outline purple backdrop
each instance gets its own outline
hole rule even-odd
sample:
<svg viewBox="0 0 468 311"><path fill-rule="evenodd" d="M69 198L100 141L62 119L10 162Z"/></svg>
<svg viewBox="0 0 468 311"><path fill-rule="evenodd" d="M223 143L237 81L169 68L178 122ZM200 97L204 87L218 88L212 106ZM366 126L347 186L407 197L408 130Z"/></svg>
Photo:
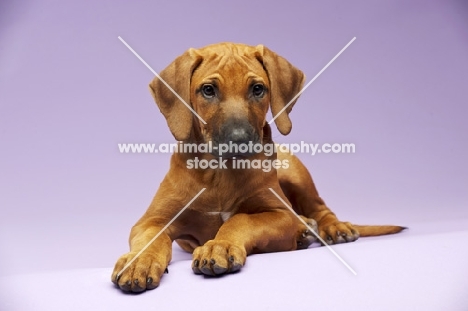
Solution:
<svg viewBox="0 0 468 311"><path fill-rule="evenodd" d="M292 112L293 132L286 138L275 132L277 142L351 142L357 145L355 154L300 156L312 172L320 192L339 217L357 223L379 223L411 224L468 218L467 118L468 44L468 6L460 1L243 1L151 1L132 3L125 1L100 1L95 3L80 1L3 2L0 6L0 133L1 150L0 173L0 237L1 255L0 274L4 275L63 269L111 267L119 255L127 251L127 239L130 228L145 210L168 167L169 155L127 155L118 153L117 143L172 142L172 137L146 87L154 76L116 37L121 36L158 72L186 49L222 41L240 42L254 45L262 43L286 58L305 72L309 81L353 36L358 38L312 85L302 96Z"/></svg>

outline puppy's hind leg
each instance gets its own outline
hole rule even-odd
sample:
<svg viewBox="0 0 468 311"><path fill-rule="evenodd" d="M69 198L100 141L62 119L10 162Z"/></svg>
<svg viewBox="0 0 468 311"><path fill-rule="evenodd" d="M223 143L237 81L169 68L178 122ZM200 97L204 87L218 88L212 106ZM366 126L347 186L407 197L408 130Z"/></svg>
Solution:
<svg viewBox="0 0 468 311"><path fill-rule="evenodd" d="M291 204L296 213L305 217L315 220L318 226L318 232L321 238L328 244L333 244L350 242L354 241L359 237L359 233L350 223L339 221L335 214L327 207L325 203L319 195L311 176L307 169L296 156L291 155L287 153L278 153L278 159L283 160L288 160L289 164L289 169L278 169L278 178L281 188Z"/></svg>
<svg viewBox="0 0 468 311"><path fill-rule="evenodd" d="M318 226L315 220L311 218L307 218L302 215L298 215L307 225L302 222L299 224L299 228L297 232L297 239L296 237L297 245L297 249L306 249L312 244L318 240L317 236L318 234Z"/></svg>

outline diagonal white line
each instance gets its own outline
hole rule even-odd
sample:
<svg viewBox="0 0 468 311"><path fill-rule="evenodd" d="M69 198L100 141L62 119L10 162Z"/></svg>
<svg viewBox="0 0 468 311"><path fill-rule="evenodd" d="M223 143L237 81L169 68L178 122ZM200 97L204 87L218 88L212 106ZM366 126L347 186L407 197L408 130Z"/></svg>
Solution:
<svg viewBox="0 0 468 311"><path fill-rule="evenodd" d="M180 210L160 231L156 234L156 236L151 239L127 264L119 271L117 275L117 280L125 270L143 253L160 235L178 218L195 200L202 192L206 190L206 188L202 188L197 194L197 195L190 200L185 207Z"/></svg>
<svg viewBox="0 0 468 311"><path fill-rule="evenodd" d="M272 188L268 188L286 207L312 232L328 249L336 257L355 275L357 275L357 274L354 269L353 269L335 252L318 234L300 217L293 209L293 208L286 203Z"/></svg>
<svg viewBox="0 0 468 311"><path fill-rule="evenodd" d="M125 40L118 36L118 38L135 56L153 73L170 91L188 108L194 115L198 117L203 124L207 124L203 119L202 117L198 115L196 111L191 107L190 106L167 82L161 78L159 74L152 69L139 55L139 54L134 51L125 41Z"/></svg>
<svg viewBox="0 0 468 311"><path fill-rule="evenodd" d="M303 87L301 91L294 96L287 105L280 110L273 118L273 119L268 122L268 124L270 124L282 113L290 106L292 102L293 102L311 85L328 67L346 50L353 42L356 38L355 36L345 47L341 49L341 51L336 54L331 61L330 61L321 69L319 73L317 73L313 79L305 86Z"/></svg>

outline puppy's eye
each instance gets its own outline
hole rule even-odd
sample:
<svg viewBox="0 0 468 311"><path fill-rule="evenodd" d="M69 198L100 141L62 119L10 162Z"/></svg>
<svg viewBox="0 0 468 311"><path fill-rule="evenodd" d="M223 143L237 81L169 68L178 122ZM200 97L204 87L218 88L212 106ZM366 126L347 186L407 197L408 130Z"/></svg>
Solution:
<svg viewBox="0 0 468 311"><path fill-rule="evenodd" d="M262 97L264 94L264 86L261 84L255 84L252 89L252 92L255 97Z"/></svg>
<svg viewBox="0 0 468 311"><path fill-rule="evenodd" d="M204 84L202 87L202 93L205 98L213 98L216 94L215 87L213 85L209 84Z"/></svg>

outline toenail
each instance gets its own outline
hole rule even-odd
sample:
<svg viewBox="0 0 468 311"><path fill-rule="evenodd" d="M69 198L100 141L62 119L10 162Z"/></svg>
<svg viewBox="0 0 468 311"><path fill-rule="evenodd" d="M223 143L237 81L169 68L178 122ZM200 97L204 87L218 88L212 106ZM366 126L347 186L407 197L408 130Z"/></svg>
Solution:
<svg viewBox="0 0 468 311"><path fill-rule="evenodd" d="M304 245L303 244L301 241L297 241L297 245L300 246Z"/></svg>
<svg viewBox="0 0 468 311"><path fill-rule="evenodd" d="M331 236L327 236L327 240L332 241L332 237Z"/></svg>
<svg viewBox="0 0 468 311"><path fill-rule="evenodd" d="M163 272L166 274L170 273L169 272L168 268L166 267L165 271Z"/></svg>
<svg viewBox="0 0 468 311"><path fill-rule="evenodd" d="M153 283L153 281L152 277L148 277L147 280L147 284L149 284Z"/></svg>
<svg viewBox="0 0 468 311"><path fill-rule="evenodd" d="M229 258L229 262L233 263L234 261L234 256L230 256Z"/></svg>
<svg viewBox="0 0 468 311"><path fill-rule="evenodd" d="M213 259L211 259L210 262L211 265L213 265L217 262Z"/></svg>
<svg viewBox="0 0 468 311"><path fill-rule="evenodd" d="M132 285L131 284L131 280L128 280L125 284L128 286Z"/></svg>
<svg viewBox="0 0 468 311"><path fill-rule="evenodd" d="M202 262L202 266L205 266L207 264L207 260L205 258Z"/></svg>
<svg viewBox="0 0 468 311"><path fill-rule="evenodd" d="M199 260L194 260L194 267L198 267L199 265Z"/></svg>
<svg viewBox="0 0 468 311"><path fill-rule="evenodd" d="M137 279L135 279L134 282L135 285L138 285L139 284L139 280Z"/></svg>

